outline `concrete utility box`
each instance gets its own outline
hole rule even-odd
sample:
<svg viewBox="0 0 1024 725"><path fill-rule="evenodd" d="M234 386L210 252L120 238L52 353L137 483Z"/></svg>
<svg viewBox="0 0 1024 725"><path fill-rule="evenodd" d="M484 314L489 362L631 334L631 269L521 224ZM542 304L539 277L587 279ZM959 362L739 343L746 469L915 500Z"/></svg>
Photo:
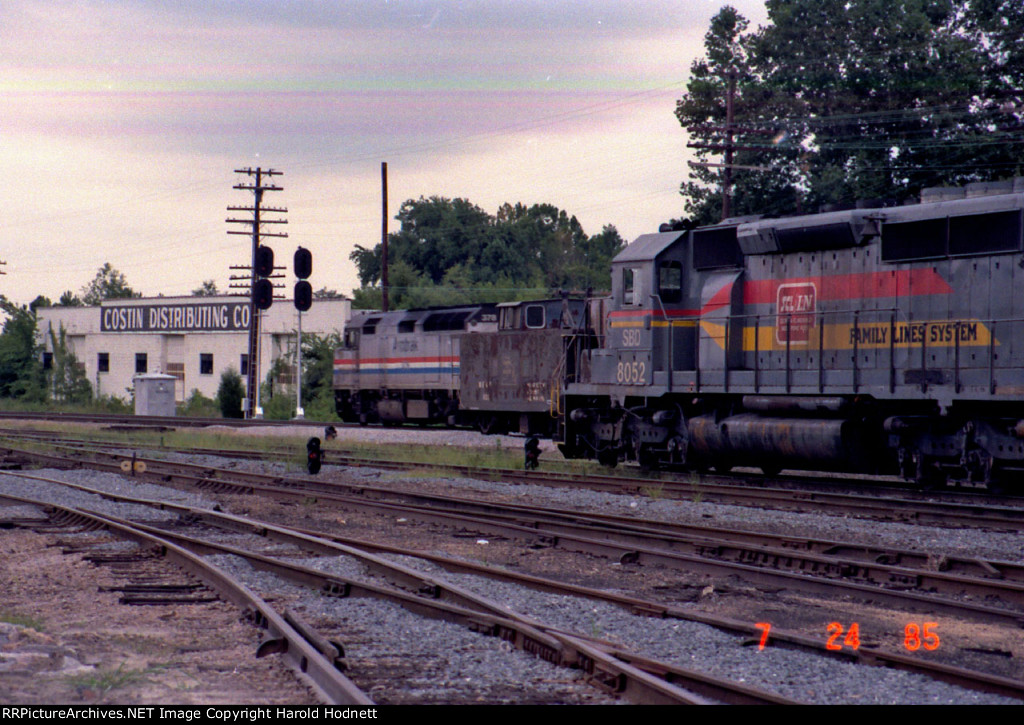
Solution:
<svg viewBox="0 0 1024 725"><path fill-rule="evenodd" d="M175 396L175 376L155 373L137 375L133 377L135 396L135 414L145 416L161 416L172 417L176 415Z"/></svg>

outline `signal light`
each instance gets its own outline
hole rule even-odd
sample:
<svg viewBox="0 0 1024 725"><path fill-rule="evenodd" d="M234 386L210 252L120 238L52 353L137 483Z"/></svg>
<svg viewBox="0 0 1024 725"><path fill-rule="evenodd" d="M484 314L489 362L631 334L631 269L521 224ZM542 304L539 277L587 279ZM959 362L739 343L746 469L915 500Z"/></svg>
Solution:
<svg viewBox="0 0 1024 725"><path fill-rule="evenodd" d="M312 266L312 256L309 250L299 247L294 255L294 268L296 277L301 280L305 280L311 276Z"/></svg>
<svg viewBox="0 0 1024 725"><path fill-rule="evenodd" d="M257 275L261 277L268 277L273 274L274 264L274 254L272 249L264 245L260 245L256 251L254 269Z"/></svg>
<svg viewBox="0 0 1024 725"><path fill-rule="evenodd" d="M324 453L321 448L321 443L320 439L316 437L311 437L307 443L307 469L309 473L315 475L320 471Z"/></svg>
<svg viewBox="0 0 1024 725"><path fill-rule="evenodd" d="M264 310L271 308L273 300L273 286L269 279L258 279L253 288L253 302L257 309Z"/></svg>
<svg viewBox="0 0 1024 725"><path fill-rule="evenodd" d="M311 307L312 301L312 287L308 281L302 280L296 283L294 291L294 303L296 308L302 312L308 311Z"/></svg>

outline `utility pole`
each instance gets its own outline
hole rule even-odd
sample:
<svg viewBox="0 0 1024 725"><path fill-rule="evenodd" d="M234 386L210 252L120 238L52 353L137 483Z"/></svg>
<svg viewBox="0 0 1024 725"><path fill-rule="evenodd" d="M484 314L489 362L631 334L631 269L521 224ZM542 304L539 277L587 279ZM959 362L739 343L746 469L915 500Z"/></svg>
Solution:
<svg viewBox="0 0 1024 725"><path fill-rule="evenodd" d="M737 130L734 124L734 100L736 88L736 71L731 69L728 73L726 96L726 122L724 130L725 143L687 143L688 148L704 149L714 151L724 151L724 164L720 165L691 162L692 165L705 166L718 166L723 168L722 185L722 219L728 218L731 214L731 195L733 160L733 154L735 150L740 150L744 147L737 147L734 142L734 135ZM691 133L699 128L690 128Z"/></svg>
<svg viewBox="0 0 1024 725"><path fill-rule="evenodd" d="M723 185L722 219L730 218L731 213L731 193L732 178L734 118L734 100L736 80L735 71L729 71L726 113L726 139L725 162Z"/></svg>
<svg viewBox="0 0 1024 725"><path fill-rule="evenodd" d="M236 169L235 173L245 174L253 179L252 183L236 184L233 189L253 192L254 199L252 207L228 207L228 211L250 212L253 216L249 219L238 219L228 218L226 222L248 225L250 229L242 231L229 230L228 234L252 236L252 271L250 279L250 322L248 348L248 367L246 379L246 418L262 417L262 410L259 404L259 389L260 317L262 310L269 306L269 301L262 305L257 305L258 282L262 282L257 273L257 260L263 237L288 237L287 233L262 232L261 226L271 224L286 224L288 220L262 217L264 213L286 213L288 209L262 206L264 191L280 191L281 187L274 184L272 177L282 174L277 170L257 168Z"/></svg>
<svg viewBox="0 0 1024 725"><path fill-rule="evenodd" d="M382 312L389 312L388 251L388 205L387 182L387 163L382 161L381 168L382 194L382 275L381 279L382 287Z"/></svg>

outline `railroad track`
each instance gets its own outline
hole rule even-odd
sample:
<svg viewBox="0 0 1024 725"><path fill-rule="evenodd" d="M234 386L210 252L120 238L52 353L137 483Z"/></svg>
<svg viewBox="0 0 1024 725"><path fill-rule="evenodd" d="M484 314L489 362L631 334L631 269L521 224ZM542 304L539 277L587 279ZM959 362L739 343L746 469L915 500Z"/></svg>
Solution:
<svg viewBox="0 0 1024 725"><path fill-rule="evenodd" d="M952 616L998 619L1024 626L1024 566L1011 562L946 557L941 561L909 550L879 549L844 543L703 527L682 527L663 522L640 522L623 517L584 515L574 511L513 505L357 484L324 483L316 479L291 478L284 487L281 475L212 468L208 466L103 452L106 463L93 457L89 465L115 473L126 463L145 466L147 479L185 482L189 485L303 500L311 496L326 498L336 504L453 526L471 527L481 533L506 535L632 563L658 565L720 576L734 575L760 585L794 587L817 593L840 591L856 597L886 601L897 606L928 607ZM1013 607L1004 608L916 593L924 591L969 595L982 600L995 599ZM48 465L78 465L80 458L20 452Z"/></svg>
<svg viewBox="0 0 1024 725"><path fill-rule="evenodd" d="M307 498L311 496L324 497L329 496L320 488L314 489L301 487L303 482L289 481L289 488L277 495L285 496L302 497ZM227 477L232 476L238 473L233 471L227 472L217 471L215 478L205 477L206 485L229 486L236 486L240 485L245 489L250 489L254 486L251 475L246 476L249 480L239 483L232 483L227 480ZM146 464L155 467L150 471L156 474L161 467L166 465L167 462L152 461ZM882 653L884 659L888 656L887 662L897 662L899 655ZM183 476L180 472L171 474L168 470L162 470L159 474L163 477L170 475L177 477ZM608 526L608 521L603 521L601 525L605 528L603 537L607 538L608 530L611 530ZM534 532L526 531L524 535L535 537L539 536L536 530ZM262 488L261 493L265 495L271 493L269 488ZM517 516L521 518L523 514L522 511L516 511L510 515ZM560 541L565 538L565 534L558 534L557 536ZM383 505L392 505L379 502L374 504L378 506ZM665 531L658 532L658 536L665 536ZM636 552L637 547L631 547L630 551ZM493 518L489 525L494 525ZM501 523L506 526L511 525L507 523ZM606 542L601 546L608 546ZM356 487L367 488L361 485ZM1011 615L1011 619L1014 620L1014 615ZM637 535L637 530L632 533ZM477 510L474 514L480 514ZM658 552L657 556L663 555ZM870 658L865 655L864 659ZM579 515L572 515L579 518ZM206 468L208 472L209 467ZM914 663L919 665L921 663ZM567 518L572 516L566 516Z"/></svg>
<svg viewBox="0 0 1024 725"><path fill-rule="evenodd" d="M905 498L858 493L834 493L802 489L769 487L763 478L754 477L755 486L719 482L721 477L693 477L688 481L660 478L511 470L393 460L377 460L332 449L326 455L330 464L400 471L416 470L425 467L457 476L488 479L498 476L506 483L589 489L605 493L641 495L670 499L689 500L789 511L811 511L883 521L909 522L954 527L969 527L1016 532L1024 528L1024 506L1019 498L978 497L972 494L952 493L937 501L920 495ZM189 448L183 454L220 456L252 460L294 459L298 453L295 447L273 447L263 451L209 448ZM122 442L97 442L80 439L57 443L52 440L53 433L36 432L21 434L5 432L4 438L44 439L50 449L69 448L83 451L120 450L131 446ZM849 486L847 479L835 479L830 485ZM806 487L806 478L790 478L787 483L799 482Z"/></svg>
<svg viewBox="0 0 1024 725"><path fill-rule="evenodd" d="M552 471L529 471L370 457L334 444L326 452L326 461L335 465L406 471L425 467L471 478L500 476L504 482L557 487L581 488L615 494L638 494L658 497L797 511L814 510L844 516L855 516L880 520L907 521L954 527L970 526L1017 532L1024 524L1024 498L979 494L969 489L917 491L894 479L833 476L823 478L805 474L772 477L740 473L660 474L630 475L623 470L611 475L596 470L579 473ZM255 449L196 447L178 449L153 443L142 446L198 455L209 455L251 460L288 460L305 453L297 446L270 445ZM55 441L53 431L4 431L3 437L15 440L38 440L50 446L58 444L94 449L118 450L134 445L129 441L101 441L61 436ZM306 423L314 433L319 424Z"/></svg>
<svg viewBox="0 0 1024 725"><path fill-rule="evenodd" d="M566 632L508 610L506 606L437 578L346 545L338 544L310 534L293 531L264 522L166 502L116 496L75 485L77 490L133 504L174 511L180 516L174 529L190 528L188 533L102 514L82 508L58 507L63 521L87 521L154 545L171 544L174 552L189 551L202 554L239 557L255 567L333 597L367 597L395 601L412 610L428 612L428 616L457 622L471 629L498 637L549 662L584 671L592 682L631 701L650 704L707 704L706 695L718 701L739 704L795 704L789 700L740 683L691 671L636 654L584 634ZM272 556L191 533L199 524L234 531L239 530L307 551L352 557L394 582L396 586L383 587L367 580L325 573L309 567L287 562L280 554ZM311 642L324 642L307 624L294 625ZM11 500L55 509L52 503L3 494ZM265 644L266 651L289 651L289 644ZM682 683L705 694L699 696L672 683ZM63 486L67 483L33 476L34 480ZM366 705L369 699L340 701ZM211 579L209 571L197 570L197 575ZM302 622L293 613L290 620Z"/></svg>
<svg viewBox="0 0 1024 725"><path fill-rule="evenodd" d="M330 649L308 634L309 628L294 614L282 615L228 573L148 527L83 509L0 492L0 499L14 503L41 507L48 512L47 531L92 530L102 528L121 538L136 542L146 553L95 554L91 560L99 563L144 561L155 551L226 600L247 611L254 624L267 632L268 638L262 646L284 655L292 669L325 703L348 705L372 705L373 701L354 685L337 667ZM191 584L137 584L124 589L123 604L178 604L210 601L196 598Z"/></svg>

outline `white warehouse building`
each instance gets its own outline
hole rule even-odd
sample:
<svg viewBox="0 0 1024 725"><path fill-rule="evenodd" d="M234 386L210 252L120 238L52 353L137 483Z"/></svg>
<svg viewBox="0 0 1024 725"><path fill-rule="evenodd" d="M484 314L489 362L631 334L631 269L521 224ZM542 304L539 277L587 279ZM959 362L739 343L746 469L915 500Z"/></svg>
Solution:
<svg viewBox="0 0 1024 725"><path fill-rule="evenodd" d="M159 373L175 376L175 399L181 403L195 390L212 399L217 393L222 373L229 368L247 375L250 306L247 296L194 297L142 298L109 300L96 307L50 307L37 309L38 328L45 357L53 354L52 338L58 339L63 328L67 347L76 357L97 395L126 398L131 395L135 375ZM278 359L284 360L280 383L294 383L294 357L299 324L298 313L291 300L275 300L270 308L262 313L260 341L260 380ZM310 310L302 314L302 332L324 336L334 332L341 336L350 314L350 299L315 299Z"/></svg>

